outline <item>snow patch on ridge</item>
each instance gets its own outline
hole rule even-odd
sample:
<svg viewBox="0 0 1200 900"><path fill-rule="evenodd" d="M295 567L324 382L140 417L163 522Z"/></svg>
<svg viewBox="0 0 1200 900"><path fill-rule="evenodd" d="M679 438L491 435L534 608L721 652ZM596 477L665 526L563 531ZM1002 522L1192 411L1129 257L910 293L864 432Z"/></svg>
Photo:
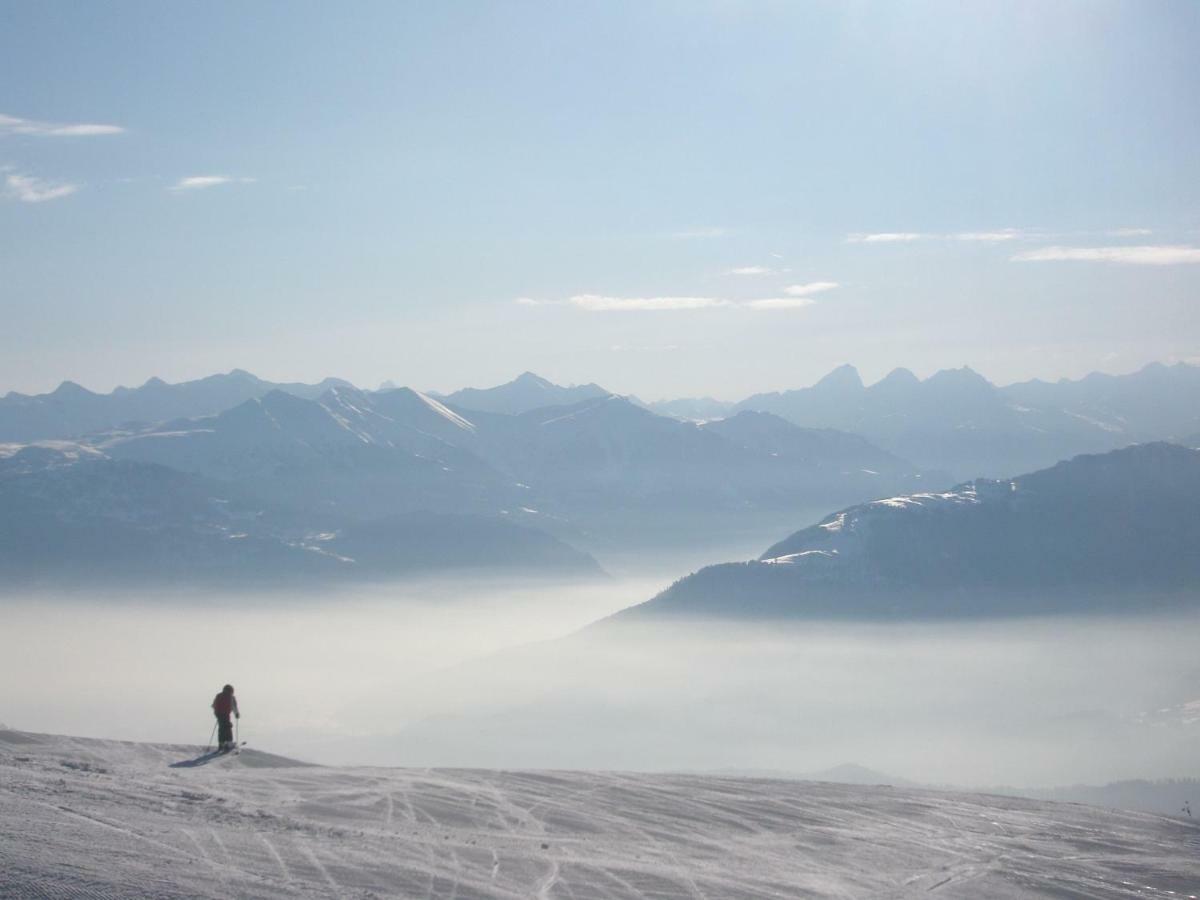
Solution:
<svg viewBox="0 0 1200 900"><path fill-rule="evenodd" d="M477 428L473 423L448 408L437 400L419 391L413 392L433 411L463 430L474 432Z"/></svg>
<svg viewBox="0 0 1200 900"><path fill-rule="evenodd" d="M958 490L940 493L923 493L877 500L866 505L867 509L886 507L903 509L912 507L933 508L966 504L977 504L981 502L976 489L974 485L969 485Z"/></svg>

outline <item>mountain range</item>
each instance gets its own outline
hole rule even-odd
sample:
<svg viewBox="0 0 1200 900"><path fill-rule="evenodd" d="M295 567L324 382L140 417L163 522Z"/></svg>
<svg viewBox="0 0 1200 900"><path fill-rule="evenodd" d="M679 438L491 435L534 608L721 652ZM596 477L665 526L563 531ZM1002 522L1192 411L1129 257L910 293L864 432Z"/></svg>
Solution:
<svg viewBox="0 0 1200 900"><path fill-rule="evenodd" d="M379 577L431 569L535 569L549 574L600 574L594 558L563 543L564 539L587 549L621 546L652 552L656 541L677 540L685 527L716 539L751 522L764 535L796 504L808 508L924 483L916 468L852 435L806 430L763 414L744 414L721 423L697 424L658 416L615 394L514 415L457 410L407 387L367 393L338 383L313 400L276 388L216 414L94 431L78 439L4 445L0 479L0 529L12 535L0 575L26 580L44 577L207 577L251 580Z"/></svg>
<svg viewBox="0 0 1200 900"><path fill-rule="evenodd" d="M1169 367L1155 363L1127 376L1092 374L1078 381L1028 382L998 388L969 368L941 371L922 381L905 368L895 370L879 382L866 387L853 366L842 366L809 388L750 396L732 408L768 411L801 426L834 428L860 434L874 443L925 468L944 470L959 479L1008 476L1046 466L1079 453L1100 452L1138 442L1181 439L1200 430L1200 367L1180 363Z"/></svg>
<svg viewBox="0 0 1200 900"><path fill-rule="evenodd" d="M228 373L171 385L158 378L152 378L137 388L119 387L107 394L99 394L66 380L53 392L34 396L11 392L0 398L0 444L77 437L93 431L137 423L148 424L170 419L203 416L217 413L275 390L307 398L318 397L334 386L349 386L348 382L330 377L316 385L271 383L264 381L244 370L236 369Z"/></svg>
<svg viewBox="0 0 1200 900"><path fill-rule="evenodd" d="M711 566L677 582L659 596L616 617L670 616L747 619L776 618L910 618L1138 610L1196 602L1200 585L1200 451L1157 442L1097 455L1086 455L1010 480L977 479L944 492L892 497L849 507L773 545L756 561Z"/></svg>
<svg viewBox="0 0 1200 900"><path fill-rule="evenodd" d="M25 447L0 458L0 585L83 585L175 582L300 586L439 573L476 573L595 578L603 574L593 558L540 531L493 516L412 511L371 519L311 515L311 511L266 502L228 482L150 462L113 458L91 448L69 444L64 447Z"/></svg>
<svg viewBox="0 0 1200 900"><path fill-rule="evenodd" d="M595 385L559 387L529 372L495 389L468 389L440 398L405 387L365 391L333 378L316 385L273 384L240 370L173 386L154 378L139 388L96 394L68 382L46 396L8 395L0 400L0 447L10 495L42 498L29 509L50 543L21 564L51 567L55 552L69 555L72 542L49 540L54 528L87 526L115 543L130 521L163 570L188 566L187 540L211 547L198 556L229 556L214 534L241 533L238 570L288 568L296 547L306 548L298 573L348 553L310 538L417 513L483 518L533 528L587 551L647 557L685 547L697 563L736 545L738 554L808 515L885 496L936 494L954 483L959 472L1007 472L1028 460L1030 470L1082 452L1106 451L1145 438L1177 437L1185 442L1199 431L1200 368L1150 366L1132 375L996 387L968 369L941 372L923 381L901 369L869 388L847 365L810 388L749 398L717 418L661 415L635 398L614 395ZM161 516L165 507L188 511L197 533ZM74 496L108 501L82 511ZM51 495L64 497L62 515L44 500ZM11 528L20 529L15 507L4 512ZM95 534L79 545L102 546Z"/></svg>

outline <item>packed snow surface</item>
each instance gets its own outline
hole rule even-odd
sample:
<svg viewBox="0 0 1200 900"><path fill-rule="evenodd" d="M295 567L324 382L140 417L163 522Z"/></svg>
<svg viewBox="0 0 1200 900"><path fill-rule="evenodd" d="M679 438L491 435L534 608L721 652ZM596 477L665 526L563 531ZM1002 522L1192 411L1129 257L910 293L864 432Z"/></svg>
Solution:
<svg viewBox="0 0 1200 900"><path fill-rule="evenodd" d="M237 756L204 757L198 747L118 742L2 731L0 735L0 897L212 897L613 898L906 897L1194 897L1200 894L1200 825L1184 820L1082 806L988 796L826 783L689 775L310 767L248 748Z"/></svg>

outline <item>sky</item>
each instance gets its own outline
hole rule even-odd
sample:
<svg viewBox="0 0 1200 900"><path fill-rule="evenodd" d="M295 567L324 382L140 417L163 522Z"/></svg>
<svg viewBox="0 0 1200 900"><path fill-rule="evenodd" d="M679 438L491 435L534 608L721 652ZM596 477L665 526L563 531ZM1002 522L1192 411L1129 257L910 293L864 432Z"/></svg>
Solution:
<svg viewBox="0 0 1200 900"><path fill-rule="evenodd" d="M100 391L158 376L173 382L239 367L279 382L338 376L370 388L384 380L439 391L500 383L527 369L564 384L591 382L646 398L709 395L724 399L806 385L846 361L871 381L902 365L921 375L966 363L997 383L1133 370L1149 362L1200 361L1200 5L1189 0L944 2L713 2L299 3L5 2L0 7L0 391L45 392L66 378Z"/></svg>

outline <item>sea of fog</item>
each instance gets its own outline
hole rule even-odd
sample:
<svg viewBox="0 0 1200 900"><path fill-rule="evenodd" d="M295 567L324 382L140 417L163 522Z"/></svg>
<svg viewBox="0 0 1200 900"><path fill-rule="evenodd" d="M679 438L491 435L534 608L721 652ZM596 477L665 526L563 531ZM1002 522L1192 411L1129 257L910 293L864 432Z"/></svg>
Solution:
<svg viewBox="0 0 1200 900"><path fill-rule="evenodd" d="M24 730L135 740L204 744L213 724L207 705L223 683L233 682L242 705L241 736L264 750L322 762L430 766L728 771L803 774L850 762L923 783L1029 786L1200 775L1200 617L1057 618L920 625L643 623L578 629L662 590L663 578L588 584L405 583L324 594L32 594L0 599L0 722Z"/></svg>

